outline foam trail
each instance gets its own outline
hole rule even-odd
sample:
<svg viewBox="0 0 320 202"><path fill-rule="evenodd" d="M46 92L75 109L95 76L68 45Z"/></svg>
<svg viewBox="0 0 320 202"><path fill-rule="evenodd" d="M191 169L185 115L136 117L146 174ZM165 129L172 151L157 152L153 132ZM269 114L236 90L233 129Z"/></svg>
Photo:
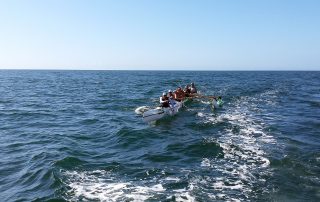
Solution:
<svg viewBox="0 0 320 202"><path fill-rule="evenodd" d="M251 108L249 107L255 107L254 102L244 99L235 104L233 109L228 110L226 114L221 114L215 117L208 113L200 112L197 115L206 123L210 123L215 124L223 122L231 124L231 127L225 127L217 139L206 138L208 142L213 141L218 143L223 150L224 158L220 158L214 159L204 158L200 165L205 168L212 169L218 172L217 177L204 177L205 179L200 180L198 186L206 186L206 184L211 184L209 188L214 190L216 199L228 200L229 201L245 200L250 197L256 184L265 182L264 174L265 175L271 172L268 169L270 163L268 158L265 157L266 155L264 148L271 144L275 144L276 142L274 138L264 132L264 123L251 115ZM244 102L251 103L253 104L250 106L249 104L243 105Z"/></svg>
<svg viewBox="0 0 320 202"><path fill-rule="evenodd" d="M120 201L133 201L138 202L148 200L156 197L167 196L168 199L174 197L175 197L176 201L190 202L194 202L195 200L191 193L193 187L182 189L166 190L163 185L174 182L178 183L181 179L174 177L167 177L150 180L128 181L123 181L113 173L102 170L98 170L94 171L61 171L63 175L66 179L64 183L69 187L65 199L71 201L78 201L79 199L105 201L111 202ZM169 190L169 194L165 192Z"/></svg>

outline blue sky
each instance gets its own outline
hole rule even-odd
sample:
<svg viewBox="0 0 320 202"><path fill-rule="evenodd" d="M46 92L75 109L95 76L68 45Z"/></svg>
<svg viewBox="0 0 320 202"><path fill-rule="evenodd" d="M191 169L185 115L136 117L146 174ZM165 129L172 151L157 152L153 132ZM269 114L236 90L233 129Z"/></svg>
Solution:
<svg viewBox="0 0 320 202"><path fill-rule="evenodd" d="M154 70L158 69L213 70L320 70L320 1L314 0L177 0L115 0L111 1L103 0L30 0L26 1L14 0L0 0L0 68L69 69L143 69Z"/></svg>

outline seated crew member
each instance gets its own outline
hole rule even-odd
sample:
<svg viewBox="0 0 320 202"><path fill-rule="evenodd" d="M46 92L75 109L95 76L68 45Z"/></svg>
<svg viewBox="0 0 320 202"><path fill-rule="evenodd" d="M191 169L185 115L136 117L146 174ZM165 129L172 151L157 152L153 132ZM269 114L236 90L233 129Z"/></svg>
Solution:
<svg viewBox="0 0 320 202"><path fill-rule="evenodd" d="M168 94L169 105L172 109L174 107L176 103L174 99L174 97L175 91L174 93L170 90L169 89Z"/></svg>
<svg viewBox="0 0 320 202"><path fill-rule="evenodd" d="M168 98L174 98L174 95L172 91L170 89L168 92Z"/></svg>
<svg viewBox="0 0 320 202"><path fill-rule="evenodd" d="M182 87L178 87L178 88L175 93L174 95L175 95L174 99L180 102L185 98L185 95L181 88Z"/></svg>
<svg viewBox="0 0 320 202"><path fill-rule="evenodd" d="M194 84L195 83L191 83L191 85L190 90L191 94L196 94L197 92L197 90Z"/></svg>
<svg viewBox="0 0 320 202"><path fill-rule="evenodd" d="M160 98L160 106L163 107L169 107L169 99L166 93L164 92Z"/></svg>
<svg viewBox="0 0 320 202"><path fill-rule="evenodd" d="M188 97L190 96L191 92L189 85L186 85L184 89L185 96Z"/></svg>
<svg viewBox="0 0 320 202"><path fill-rule="evenodd" d="M172 110L175 106L176 104L176 101L172 98L174 97L169 97L169 105Z"/></svg>

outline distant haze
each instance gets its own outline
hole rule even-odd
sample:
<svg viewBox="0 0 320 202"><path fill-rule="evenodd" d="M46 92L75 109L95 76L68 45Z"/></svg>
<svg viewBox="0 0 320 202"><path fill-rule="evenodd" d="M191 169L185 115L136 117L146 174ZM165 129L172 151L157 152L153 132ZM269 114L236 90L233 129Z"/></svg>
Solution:
<svg viewBox="0 0 320 202"><path fill-rule="evenodd" d="M26 1L10 0L0 2L0 69L86 69L153 70L320 70L320 1L314 0L250 0L234 1L212 0L177 0L173 1L165 0L158 1L142 0L96 1L78 0L30 0Z"/></svg>

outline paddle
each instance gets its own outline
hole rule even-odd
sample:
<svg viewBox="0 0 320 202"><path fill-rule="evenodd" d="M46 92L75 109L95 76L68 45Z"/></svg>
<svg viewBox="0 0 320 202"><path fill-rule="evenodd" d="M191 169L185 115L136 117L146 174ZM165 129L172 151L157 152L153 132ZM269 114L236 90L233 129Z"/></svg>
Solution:
<svg viewBox="0 0 320 202"><path fill-rule="evenodd" d="M212 104L215 105L222 106L223 104L223 102L221 96L209 96L201 95L197 94L194 98L199 99L205 98L206 99L212 99Z"/></svg>
<svg viewBox="0 0 320 202"><path fill-rule="evenodd" d="M195 98L204 98L215 99L219 96L207 96L198 94L193 97Z"/></svg>

